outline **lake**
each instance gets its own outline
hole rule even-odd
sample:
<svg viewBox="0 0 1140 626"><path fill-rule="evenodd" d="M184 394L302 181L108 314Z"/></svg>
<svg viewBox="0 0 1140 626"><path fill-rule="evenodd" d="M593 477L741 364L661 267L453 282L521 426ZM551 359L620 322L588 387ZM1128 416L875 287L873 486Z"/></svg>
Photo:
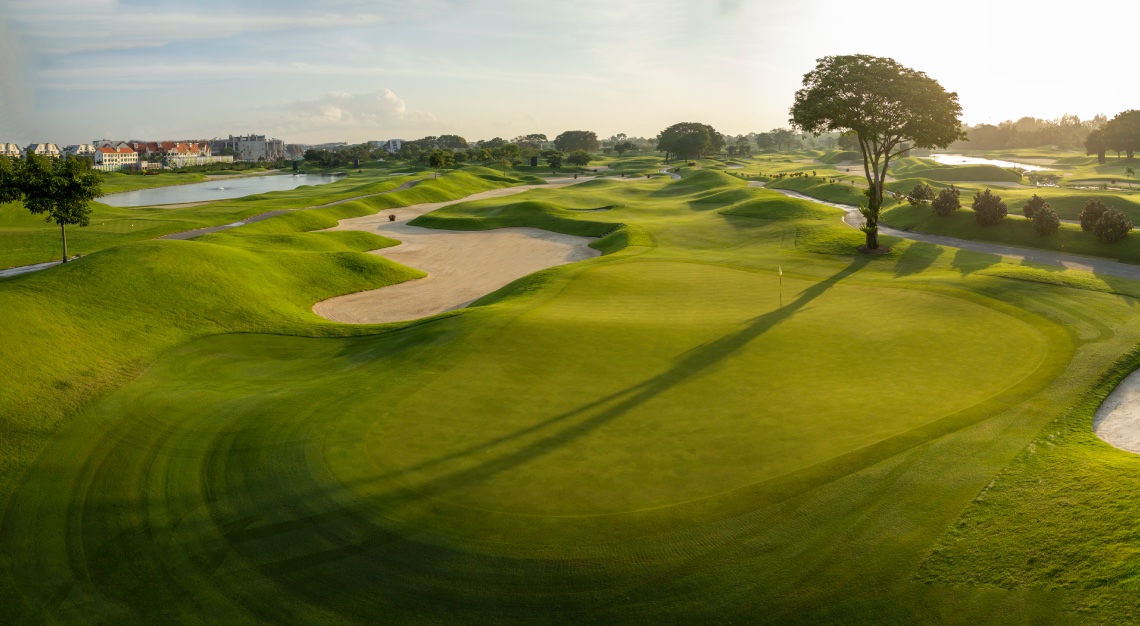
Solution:
<svg viewBox="0 0 1140 626"><path fill-rule="evenodd" d="M1048 169L1044 167L1022 163L977 157L970 157L962 155L952 154L931 154L928 158L945 165L983 165L981 164L993 165L1004 168L1015 168L1027 171L1043 171Z"/></svg>
<svg viewBox="0 0 1140 626"><path fill-rule="evenodd" d="M270 192L291 190L304 185L318 185L330 183L342 178L342 175L328 174L302 174L292 175L284 174L229 178L197 183L131 191L111 194L98 199L101 203L117 207L130 207L214 201Z"/></svg>

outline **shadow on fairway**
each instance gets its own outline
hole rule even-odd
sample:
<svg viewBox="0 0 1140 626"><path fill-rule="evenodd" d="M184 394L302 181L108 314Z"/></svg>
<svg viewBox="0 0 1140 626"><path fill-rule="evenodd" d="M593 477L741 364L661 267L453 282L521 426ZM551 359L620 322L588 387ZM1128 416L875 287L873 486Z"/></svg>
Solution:
<svg viewBox="0 0 1140 626"><path fill-rule="evenodd" d="M896 263L895 276L902 277L920 273L931 266L941 252L939 246L925 242L912 242L902 253Z"/></svg>
<svg viewBox="0 0 1140 626"><path fill-rule="evenodd" d="M388 474L386 478L394 478L454 461L501 446L598 409L594 415L505 455L470 468L435 478L417 489L425 496L429 497L517 467L589 433L687 380L700 375L715 366L794 314L842 280L856 272L869 262L867 258L858 258L840 272L807 288L789 304L746 322L744 327L681 354L670 369L652 378L517 431L465 449Z"/></svg>
<svg viewBox="0 0 1140 626"><path fill-rule="evenodd" d="M977 271L996 265L1001 262L1001 256L999 255L972 251L964 249L958 249L951 264L956 269L964 276Z"/></svg>

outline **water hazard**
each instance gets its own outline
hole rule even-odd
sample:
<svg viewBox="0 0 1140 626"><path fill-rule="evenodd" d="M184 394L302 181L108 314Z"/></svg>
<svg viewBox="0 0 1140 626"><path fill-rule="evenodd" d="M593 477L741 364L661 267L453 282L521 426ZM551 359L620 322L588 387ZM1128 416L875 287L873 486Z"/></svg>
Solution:
<svg viewBox="0 0 1140 626"><path fill-rule="evenodd" d="M1004 168L1013 168L1025 171L1043 171L1049 168L1040 166L1022 163L1001 160L978 157L971 157L963 155L953 154L930 154L929 158L941 164L950 165L993 165Z"/></svg>
<svg viewBox="0 0 1140 626"><path fill-rule="evenodd" d="M111 194L100 198L98 202L117 207L130 207L203 202L237 198L262 193L291 190L304 185L318 185L330 183L340 179L343 175L327 174L300 174L296 175L271 175L229 178L190 184L139 190Z"/></svg>

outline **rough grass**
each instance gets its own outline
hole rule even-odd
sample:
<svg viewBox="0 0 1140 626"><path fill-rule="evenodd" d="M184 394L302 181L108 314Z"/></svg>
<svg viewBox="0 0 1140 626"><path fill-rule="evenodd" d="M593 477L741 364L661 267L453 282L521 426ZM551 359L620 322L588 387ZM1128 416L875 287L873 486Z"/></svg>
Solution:
<svg viewBox="0 0 1140 626"><path fill-rule="evenodd" d="M1056 553L1092 574L1084 587L1021 574L1024 538L1009 532L943 536L978 494L1052 422L1096 385L1104 363L1140 342L1140 326L1129 296L1037 281L988 255L887 239L893 254L870 259L852 252L862 234L838 224L838 212L744 186L729 175L696 172L679 181L603 181L446 208L428 218L483 227L605 223L614 230L596 243L618 253L537 273L490 295L470 310L396 328L361 328L322 322L307 309L313 299L403 270L357 250L380 242L339 233L305 233L309 225L279 218L190 242L149 242L117 247L66 267L0 283L3 310L27 310L0 341L2 364L23 364L22 401L58 410L65 420L7 419L5 463L26 470L0 483L0 620L13 622L520 623L1033 623L1126 621L1136 596L1125 573L1138 562L1127 530L1132 500L1116 499L1114 549L1100 547L1092 495L1081 510L1086 533L1068 533ZM1016 484L1082 485L1073 479L1115 480L1111 449L1069 448L1079 463L1056 463ZM995 510L997 523L1060 528L1069 513L1034 504L1027 517L1007 518L1038 497L1030 490ZM53 382L72 365L119 376L71 394ZM957 551L949 569L923 563L936 545ZM335 211L375 211L382 197Z"/></svg>

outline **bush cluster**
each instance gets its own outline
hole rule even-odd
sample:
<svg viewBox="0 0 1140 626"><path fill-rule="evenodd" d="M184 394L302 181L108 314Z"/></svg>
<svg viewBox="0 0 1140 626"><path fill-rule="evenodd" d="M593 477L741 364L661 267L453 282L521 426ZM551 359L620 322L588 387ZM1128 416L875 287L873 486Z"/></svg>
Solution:
<svg viewBox="0 0 1140 626"><path fill-rule="evenodd" d="M1047 202L1042 198L1035 194L1034 194L1032 198L1023 206L1022 211L1025 217L1029 219L1033 219L1037 211L1044 207L1049 206Z"/></svg>
<svg viewBox="0 0 1140 626"><path fill-rule="evenodd" d="M929 185L922 183L918 183L907 196L907 201L913 206L919 206L931 201L935 198L933 189Z"/></svg>
<svg viewBox="0 0 1140 626"><path fill-rule="evenodd" d="M975 218L978 224L984 226L988 226L997 225L1009 213L1006 205L999 196L987 189L982 192L976 193L972 207L975 213Z"/></svg>
<svg viewBox="0 0 1140 626"><path fill-rule="evenodd" d="M1043 203L1043 205L1033 210L1032 222L1034 230L1038 235L1044 237L1056 233L1060 225L1060 220L1057 214L1048 203Z"/></svg>
<svg viewBox="0 0 1140 626"><path fill-rule="evenodd" d="M1109 208L1099 199L1089 199L1086 203L1078 217L1083 231L1092 231L1100 218Z"/></svg>
<svg viewBox="0 0 1140 626"><path fill-rule="evenodd" d="M1121 240L1125 238L1134 226L1120 210L1109 208L1100 215L1093 228L1094 233L1098 240L1104 243L1113 243Z"/></svg>
<svg viewBox="0 0 1140 626"><path fill-rule="evenodd" d="M949 215L954 211L961 207L960 198L960 191L952 185L950 187L942 189L935 198L932 203L932 210L935 215L944 217Z"/></svg>

